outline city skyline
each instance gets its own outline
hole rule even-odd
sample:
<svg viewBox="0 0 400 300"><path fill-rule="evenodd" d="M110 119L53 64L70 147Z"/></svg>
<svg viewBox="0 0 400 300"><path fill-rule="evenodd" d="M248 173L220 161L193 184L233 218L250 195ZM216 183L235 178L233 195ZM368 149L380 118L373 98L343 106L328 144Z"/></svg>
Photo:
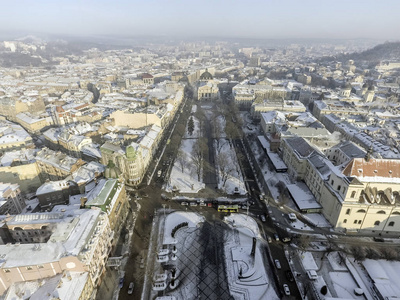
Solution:
<svg viewBox="0 0 400 300"><path fill-rule="evenodd" d="M292 0L283 2L254 0L243 2L221 1L215 2L207 0L195 5L179 0L167 1L154 0L145 2L120 0L112 4L106 1L91 1L81 2L73 0L61 4L46 0L35 1L37 2L23 1L8 2L0 13L0 33L33 33L73 35L159 36L190 37L212 36L285 39L298 38L316 38L349 39L366 38L388 40L398 40L398 20L393 12L400 8L400 2L390 0L379 2L370 0L366 1L339 1L331 2L311 0L301 2Z"/></svg>

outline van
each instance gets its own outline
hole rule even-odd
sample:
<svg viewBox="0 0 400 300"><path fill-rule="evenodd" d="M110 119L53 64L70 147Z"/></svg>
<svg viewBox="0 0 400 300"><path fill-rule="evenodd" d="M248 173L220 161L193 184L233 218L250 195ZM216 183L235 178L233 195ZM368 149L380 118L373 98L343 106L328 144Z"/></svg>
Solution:
<svg viewBox="0 0 400 300"><path fill-rule="evenodd" d="M315 270L308 270L307 272L307 276L308 276L310 280L315 280L319 277L318 276Z"/></svg>

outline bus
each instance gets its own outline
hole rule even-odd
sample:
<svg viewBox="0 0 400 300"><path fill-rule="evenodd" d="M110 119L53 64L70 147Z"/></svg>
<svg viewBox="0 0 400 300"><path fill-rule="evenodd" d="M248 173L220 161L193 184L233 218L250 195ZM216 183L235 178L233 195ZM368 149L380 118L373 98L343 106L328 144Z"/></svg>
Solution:
<svg viewBox="0 0 400 300"><path fill-rule="evenodd" d="M218 212L238 212L239 210L238 205L218 205Z"/></svg>

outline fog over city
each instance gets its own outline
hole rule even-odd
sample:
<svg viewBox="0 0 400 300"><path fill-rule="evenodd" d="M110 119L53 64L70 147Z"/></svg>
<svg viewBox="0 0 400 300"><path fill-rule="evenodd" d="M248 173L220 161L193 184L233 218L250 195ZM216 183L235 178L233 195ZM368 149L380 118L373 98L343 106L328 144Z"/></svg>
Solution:
<svg viewBox="0 0 400 300"><path fill-rule="evenodd" d="M19 0L3 2L0 14L0 35L8 35L12 33L29 33L77 35L160 36L177 36L182 37L205 36L262 38L343 38L347 39L366 38L392 40L398 38L399 19L393 12L400 10L400 2L395 0L377 1L372 0L334 1L307 0L303 1L292 0L282 1L273 0L265 1L259 0L237 1L222 0L188 1L170 0L130 1L124 0L112 1L98 0L82 1Z"/></svg>
<svg viewBox="0 0 400 300"><path fill-rule="evenodd" d="M127 0L3 0L0 9L0 300L280 300L351 300L400 299L400 46L399 23L400 0Z"/></svg>

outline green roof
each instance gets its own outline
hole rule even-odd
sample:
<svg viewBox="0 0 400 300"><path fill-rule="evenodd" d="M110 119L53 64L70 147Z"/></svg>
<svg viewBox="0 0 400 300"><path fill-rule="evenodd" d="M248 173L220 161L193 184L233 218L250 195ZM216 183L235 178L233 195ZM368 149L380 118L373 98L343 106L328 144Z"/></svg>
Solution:
<svg viewBox="0 0 400 300"><path fill-rule="evenodd" d="M95 206L101 208L105 213L107 210L107 206L109 205L118 189L118 180L116 179L108 179L97 196L91 199L86 202L86 206Z"/></svg>

